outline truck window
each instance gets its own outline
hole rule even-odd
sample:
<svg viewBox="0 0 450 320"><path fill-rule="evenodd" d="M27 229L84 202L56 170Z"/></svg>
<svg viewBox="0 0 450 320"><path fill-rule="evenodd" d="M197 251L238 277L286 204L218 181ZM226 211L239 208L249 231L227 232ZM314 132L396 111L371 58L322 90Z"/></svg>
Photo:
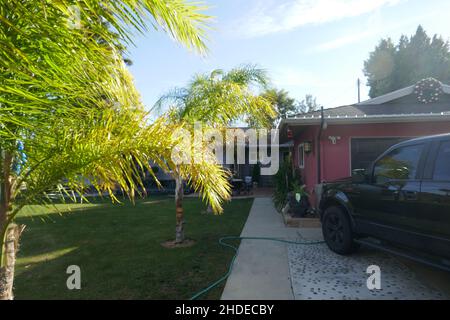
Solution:
<svg viewBox="0 0 450 320"><path fill-rule="evenodd" d="M374 170L374 176L376 184L382 184L392 180L412 180L416 178L418 166L424 145L421 144L402 147L400 147L392 151L379 160L375 165Z"/></svg>
<svg viewBox="0 0 450 320"><path fill-rule="evenodd" d="M446 141L441 143L438 154L435 164L433 178L433 180L438 181L450 181L450 141Z"/></svg>

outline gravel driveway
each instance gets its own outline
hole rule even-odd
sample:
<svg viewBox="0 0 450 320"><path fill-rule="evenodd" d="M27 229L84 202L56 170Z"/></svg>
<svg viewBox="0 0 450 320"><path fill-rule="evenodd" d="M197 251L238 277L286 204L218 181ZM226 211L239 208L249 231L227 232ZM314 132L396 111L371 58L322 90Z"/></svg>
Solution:
<svg viewBox="0 0 450 320"><path fill-rule="evenodd" d="M314 299L338 300L375 299L389 300L402 299L449 299L448 291L437 288L435 284L449 281L450 274L424 266L410 268L416 264L363 246L356 254L349 256L341 256L331 252L325 244L310 246L288 245L288 259L293 292L295 299L303 300ZM370 274L366 273L367 268L372 265L380 266L381 273L381 290L369 290L366 283ZM413 269L422 270L419 273Z"/></svg>

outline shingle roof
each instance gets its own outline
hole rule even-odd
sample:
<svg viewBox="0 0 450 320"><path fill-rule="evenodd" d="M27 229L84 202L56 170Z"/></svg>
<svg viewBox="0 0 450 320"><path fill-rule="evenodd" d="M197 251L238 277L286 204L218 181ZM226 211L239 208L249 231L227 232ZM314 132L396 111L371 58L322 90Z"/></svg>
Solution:
<svg viewBox="0 0 450 320"><path fill-rule="evenodd" d="M379 97L356 104L327 109L323 109L325 121L329 125L347 125L352 124L385 123L420 122L429 121L446 121L450 122L450 86L446 85L442 85L444 95L441 97L440 101L426 104L420 103L414 93L414 86L409 87L395 91ZM280 133L280 141L288 141L284 127L289 126L295 127L299 126L320 125L322 120L320 110L312 112L299 114L282 120L278 126Z"/></svg>
<svg viewBox="0 0 450 320"><path fill-rule="evenodd" d="M450 113L450 103L436 103L424 105L419 103L413 104L392 104L370 105L366 105L358 104L328 109L324 109L324 117L357 117L383 115L397 115L426 114L428 113L433 114ZM295 115L296 118L307 117L320 117L320 110L308 113Z"/></svg>
<svg viewBox="0 0 450 320"><path fill-rule="evenodd" d="M450 113L450 85L442 84L444 96L441 102L425 104L417 102L413 94L415 86L411 86L368 100L357 104L328 109L324 109L324 115L326 118L345 117L384 116L395 115L444 114ZM320 117L320 111L315 111L310 113L298 114L291 118Z"/></svg>

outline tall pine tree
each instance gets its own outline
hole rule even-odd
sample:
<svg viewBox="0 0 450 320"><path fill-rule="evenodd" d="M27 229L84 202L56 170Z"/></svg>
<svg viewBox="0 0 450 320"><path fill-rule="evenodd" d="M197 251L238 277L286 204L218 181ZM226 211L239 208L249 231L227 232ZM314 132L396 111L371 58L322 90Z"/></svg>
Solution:
<svg viewBox="0 0 450 320"><path fill-rule="evenodd" d="M413 84L422 79L432 77L437 79L445 83L450 83L450 46L448 41L444 41L441 36L434 35L431 39L427 34L423 28L419 26L414 36L409 37L402 35L397 45L395 45L390 38L381 40L379 44L364 63L364 72L368 79L367 83L370 88L369 95L372 98L394 91Z"/></svg>

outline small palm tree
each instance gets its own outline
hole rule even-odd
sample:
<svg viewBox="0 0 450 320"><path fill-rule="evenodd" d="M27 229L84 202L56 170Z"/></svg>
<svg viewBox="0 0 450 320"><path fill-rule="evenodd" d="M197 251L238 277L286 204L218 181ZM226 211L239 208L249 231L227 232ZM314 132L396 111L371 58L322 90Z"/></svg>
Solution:
<svg viewBox="0 0 450 320"><path fill-rule="evenodd" d="M165 106L170 107L169 117L172 123L182 125L186 127L199 122L208 128L224 129L236 120L241 119L251 118L256 125L265 126L270 125L270 119L275 116L275 112L270 102L255 91L266 88L268 84L268 78L266 72L253 66L244 66L227 72L220 70L215 70L209 74L197 74L186 88L176 88L161 97L154 107L160 109ZM176 230L175 243L181 243L185 240L184 227L184 213L182 205L183 195L183 180L177 169L172 173L176 184ZM210 182L226 193L225 199L230 199L230 186L227 181L229 173L222 169L222 179ZM220 170L221 166L217 162L213 162L210 169ZM220 207L212 203L212 210L216 213L221 213Z"/></svg>

